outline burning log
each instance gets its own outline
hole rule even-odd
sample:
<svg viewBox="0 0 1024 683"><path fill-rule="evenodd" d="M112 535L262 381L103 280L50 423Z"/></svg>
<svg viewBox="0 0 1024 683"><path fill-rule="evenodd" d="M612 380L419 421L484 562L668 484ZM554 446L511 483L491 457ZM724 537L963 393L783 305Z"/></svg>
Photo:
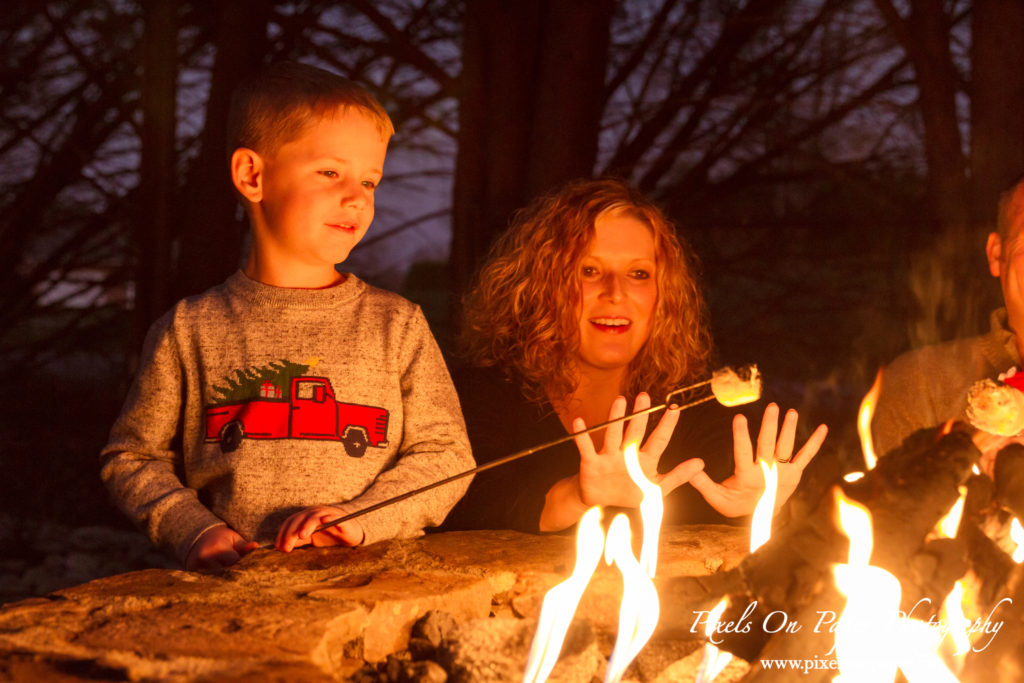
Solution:
<svg viewBox="0 0 1024 683"><path fill-rule="evenodd" d="M806 659L811 652L827 658L833 644L829 626L846 601L835 589L831 567L846 561L847 538L836 528L832 497L824 497L813 510L779 530L764 546L747 558L737 569L712 579L674 579L664 588L676 605L697 605L696 609L706 609L724 594L729 596L731 606L721 619L734 625L734 633L723 633L723 647L752 662L759 657ZM937 430L919 431L857 482L839 484L848 497L868 507L873 518L876 550L871 563L894 574L904 586L902 609L909 612L924 599L935 610L967 567L967 542L951 539L928 540L929 534L959 498L958 488L968 480L980 454L965 429L957 429L937 440ZM676 614L692 622L692 614L677 609ZM917 607L917 618L929 618L923 607ZM679 622L678 616L674 627L690 629L691 624ZM758 680L755 669L748 680Z"/></svg>

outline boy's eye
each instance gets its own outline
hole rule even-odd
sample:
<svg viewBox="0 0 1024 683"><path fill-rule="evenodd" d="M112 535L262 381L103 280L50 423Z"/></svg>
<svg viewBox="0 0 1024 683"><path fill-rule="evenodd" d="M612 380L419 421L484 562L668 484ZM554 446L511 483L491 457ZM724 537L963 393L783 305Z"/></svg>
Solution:
<svg viewBox="0 0 1024 683"><path fill-rule="evenodd" d="M323 170L318 173L328 178L336 178L340 176L336 171L330 170Z"/></svg>
<svg viewBox="0 0 1024 683"><path fill-rule="evenodd" d="M376 188L377 184L375 182L368 180L364 180L362 183L364 187L365 187L372 190Z"/></svg>

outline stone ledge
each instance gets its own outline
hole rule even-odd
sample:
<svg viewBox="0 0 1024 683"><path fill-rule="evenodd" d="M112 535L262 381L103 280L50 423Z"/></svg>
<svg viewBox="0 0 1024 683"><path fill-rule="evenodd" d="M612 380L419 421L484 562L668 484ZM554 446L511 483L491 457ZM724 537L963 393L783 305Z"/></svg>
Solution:
<svg viewBox="0 0 1024 683"><path fill-rule="evenodd" d="M363 548L302 549L289 554L268 550L252 552L233 568L216 574L150 569L100 579L52 594L0 607L0 680L239 680L343 680L366 662L377 662L406 647L413 622L430 610L444 610L462 624L496 615L535 620L544 593L567 576L574 563L574 538L566 536L537 536L507 531L439 533L416 539L387 541ZM707 575L734 567L746 554L747 530L720 526L691 526L663 530L658 578ZM605 640L614 636L621 586L617 571L601 565L577 612Z"/></svg>

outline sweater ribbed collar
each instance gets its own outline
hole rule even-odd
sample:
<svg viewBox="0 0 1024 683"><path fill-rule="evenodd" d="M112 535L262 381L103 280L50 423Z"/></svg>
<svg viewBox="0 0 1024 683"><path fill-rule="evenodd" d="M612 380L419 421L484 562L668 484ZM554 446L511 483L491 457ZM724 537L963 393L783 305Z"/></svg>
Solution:
<svg viewBox="0 0 1024 683"><path fill-rule="evenodd" d="M230 293L254 305L260 306L309 310L326 310L353 301L365 291L366 284L351 273L347 273L344 281L334 286L321 289L296 289L272 286L249 278L242 270L238 270L225 281L225 285Z"/></svg>

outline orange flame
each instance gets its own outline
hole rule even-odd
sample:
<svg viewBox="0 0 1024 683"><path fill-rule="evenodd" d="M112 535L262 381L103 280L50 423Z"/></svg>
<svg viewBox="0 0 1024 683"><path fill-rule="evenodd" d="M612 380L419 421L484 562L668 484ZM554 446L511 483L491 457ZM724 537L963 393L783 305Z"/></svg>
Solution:
<svg viewBox="0 0 1024 683"><path fill-rule="evenodd" d="M619 632L606 670L605 683L617 683L629 665L651 636L657 623L660 609L657 592L652 580L656 570L658 542L663 511L663 501L660 487L646 479L639 464L637 444L629 444L624 453L626 469L643 494L640 509L644 535L639 562L633 554L628 518L621 514L614 519L605 538L600 528L600 508L592 508L581 518L577 535L577 564L568 580L550 589L543 602L541 616L531 649L524 682L539 683L547 679L557 660L565 636L580 599L596 568L603 547L606 561L617 565L623 577L624 588L619 617Z"/></svg>
<svg viewBox="0 0 1024 683"><path fill-rule="evenodd" d="M769 463L759 460L765 481L765 488L752 516L750 547L752 553L770 539L777 492L778 471L775 462ZM731 653L721 650L711 642L706 642L704 648L702 661L697 674L696 683L709 683L727 666L732 657ZM727 604L727 599L723 598L709 615L705 628L705 635L710 638L719 619Z"/></svg>
<svg viewBox="0 0 1024 683"><path fill-rule="evenodd" d="M967 492L967 488L961 485L958 489L960 495L949 511L937 524L937 529L940 537L949 538L955 538L960 524Z"/></svg>
<svg viewBox="0 0 1024 683"><path fill-rule="evenodd" d="M943 631L918 620L901 617L899 611L901 588L899 581L889 572L869 564L873 542L870 513L866 508L850 501L837 488L836 497L840 527L850 539L849 562L832 567L837 587L849 599L835 627L835 648L840 674L833 680L841 683L893 681L898 667L911 683L956 681L956 677L949 671L936 652L943 638Z"/></svg>
<svg viewBox="0 0 1024 683"><path fill-rule="evenodd" d="M631 535L627 516L619 514L615 517L608 531L605 550L606 561L615 563L623 576L623 595L620 608L617 638L606 669L605 683L618 683L629 665L650 638L658 621L660 609L657 591L647 571L631 552Z"/></svg>
<svg viewBox="0 0 1024 683"><path fill-rule="evenodd" d="M577 532L577 553L576 564L569 578L548 591L544 599L537 630L531 646L524 683L532 683L546 680L558 659L563 641L582 595L600 560L604 543L604 535L600 525L601 511L600 507L593 507L586 512L579 522Z"/></svg>
<svg viewBox="0 0 1024 683"><path fill-rule="evenodd" d="M695 683L710 683L728 664L732 658L732 654L719 648L709 641L704 648L702 660L695 678ZM728 599L724 596L709 614L705 626L705 636L710 640L717 624L728 603Z"/></svg>
<svg viewBox="0 0 1024 683"><path fill-rule="evenodd" d="M626 447L624 454L626 469L631 478L640 489L643 497L639 507L640 514L643 526L643 537L640 556L640 564L649 578L655 577L658 555L658 544L664 511L664 502L660 487L647 479L643 472L638 459L638 449L636 444L631 444Z"/></svg>
<svg viewBox="0 0 1024 683"><path fill-rule="evenodd" d="M637 444L629 444L623 454L627 471L644 496L639 507L643 528L643 537L639 563L632 553L631 538L628 519L623 515L616 516L609 528L605 549L606 563L614 562L622 574L624 587L620 610L617 638L605 674L605 683L613 683L620 680L626 669L650 637L658 621L660 608L656 588L651 580L656 572L657 548L664 508L661 488L647 479L639 465Z"/></svg>
<svg viewBox="0 0 1024 683"><path fill-rule="evenodd" d="M966 618L963 611L964 587L962 582L958 580L944 601L941 613L941 621L949 627L949 636L953 643L955 656L966 655L971 646L969 638L970 620Z"/></svg>
<svg viewBox="0 0 1024 683"><path fill-rule="evenodd" d="M777 491L778 472L775 462L769 464L760 459L758 463L762 470L766 484L765 489L753 513L751 527L750 552L752 553L770 539Z"/></svg>
<svg viewBox="0 0 1024 683"><path fill-rule="evenodd" d="M1017 546L1012 556L1013 561L1019 564L1024 562L1024 528L1016 517L1011 520L1010 536Z"/></svg>
<svg viewBox="0 0 1024 683"><path fill-rule="evenodd" d="M877 460L870 428L875 407L881 390L882 376L882 369L879 369L873 384L862 400L858 413L858 431L863 451L866 469L871 470L876 466Z"/></svg>

